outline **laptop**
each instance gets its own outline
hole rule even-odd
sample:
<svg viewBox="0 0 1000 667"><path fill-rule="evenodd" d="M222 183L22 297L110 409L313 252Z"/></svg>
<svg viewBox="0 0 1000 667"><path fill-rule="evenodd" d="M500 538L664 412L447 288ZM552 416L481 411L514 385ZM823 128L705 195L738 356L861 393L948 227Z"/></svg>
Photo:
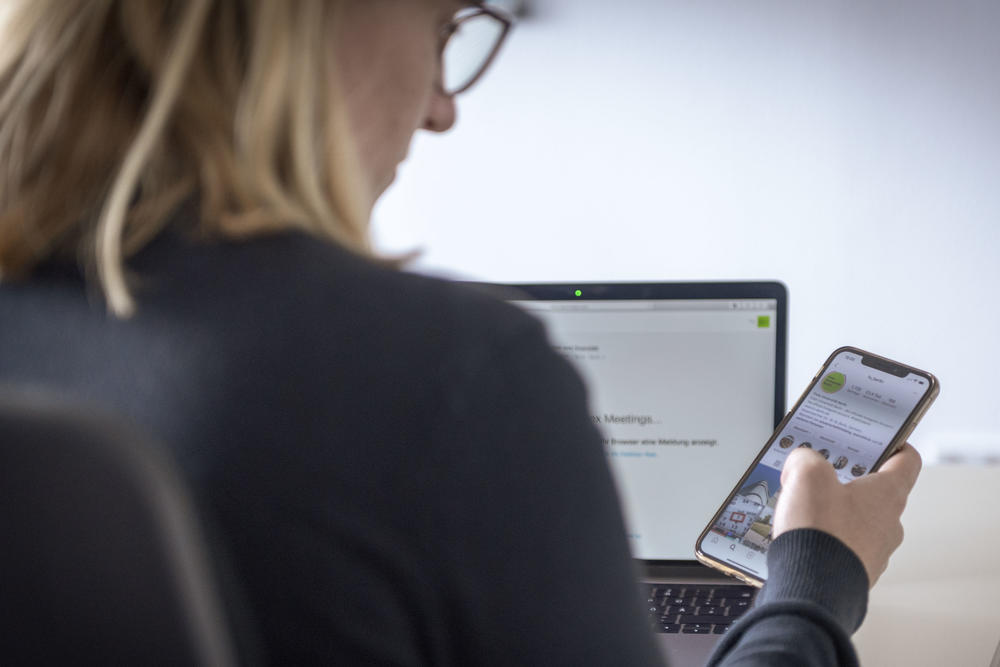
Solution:
<svg viewBox="0 0 1000 667"><path fill-rule="evenodd" d="M778 282L694 282L690 283L537 284L493 285L490 290L545 322L552 345L578 369L588 388L592 416L604 435L608 458L622 503L630 546L644 576L641 587L652 626L671 665L701 665L730 624L751 606L756 590L698 563L693 553L696 539L785 413L787 289Z"/></svg>

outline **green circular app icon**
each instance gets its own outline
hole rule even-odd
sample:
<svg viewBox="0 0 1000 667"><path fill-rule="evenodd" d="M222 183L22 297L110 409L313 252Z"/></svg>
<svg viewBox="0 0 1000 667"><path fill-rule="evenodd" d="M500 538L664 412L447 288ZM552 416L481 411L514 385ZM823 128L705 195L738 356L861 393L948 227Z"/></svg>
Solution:
<svg viewBox="0 0 1000 667"><path fill-rule="evenodd" d="M822 390L827 393L835 393L844 387L846 380L845 374L838 372L832 372L823 378L821 385Z"/></svg>

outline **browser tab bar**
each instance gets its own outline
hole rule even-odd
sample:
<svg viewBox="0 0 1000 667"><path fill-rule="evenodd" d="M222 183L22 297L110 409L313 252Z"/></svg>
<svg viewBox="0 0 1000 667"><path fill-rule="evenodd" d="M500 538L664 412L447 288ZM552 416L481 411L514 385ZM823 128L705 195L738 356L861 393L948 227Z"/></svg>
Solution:
<svg viewBox="0 0 1000 667"><path fill-rule="evenodd" d="M777 303L772 300L707 300L632 300L538 301L529 300L515 301L519 306L527 310L559 312L638 312L663 311L776 311Z"/></svg>

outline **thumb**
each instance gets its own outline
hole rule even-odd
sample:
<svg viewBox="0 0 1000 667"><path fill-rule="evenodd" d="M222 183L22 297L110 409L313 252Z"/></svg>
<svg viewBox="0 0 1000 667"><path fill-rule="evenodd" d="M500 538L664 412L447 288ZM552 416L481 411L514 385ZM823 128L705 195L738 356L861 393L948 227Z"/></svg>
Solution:
<svg viewBox="0 0 1000 667"><path fill-rule="evenodd" d="M820 466L828 463L823 457L811 449L803 447L799 447L788 455L782 467L780 480L783 487L795 477Z"/></svg>

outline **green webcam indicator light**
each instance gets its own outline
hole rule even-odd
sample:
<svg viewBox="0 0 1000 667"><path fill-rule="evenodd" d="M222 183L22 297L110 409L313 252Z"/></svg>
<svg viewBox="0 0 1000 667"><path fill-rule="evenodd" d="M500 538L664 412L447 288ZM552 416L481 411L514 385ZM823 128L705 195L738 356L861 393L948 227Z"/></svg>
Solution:
<svg viewBox="0 0 1000 667"><path fill-rule="evenodd" d="M582 296L582 290L578 289L576 291L575 289L574 295L578 297Z"/></svg>

